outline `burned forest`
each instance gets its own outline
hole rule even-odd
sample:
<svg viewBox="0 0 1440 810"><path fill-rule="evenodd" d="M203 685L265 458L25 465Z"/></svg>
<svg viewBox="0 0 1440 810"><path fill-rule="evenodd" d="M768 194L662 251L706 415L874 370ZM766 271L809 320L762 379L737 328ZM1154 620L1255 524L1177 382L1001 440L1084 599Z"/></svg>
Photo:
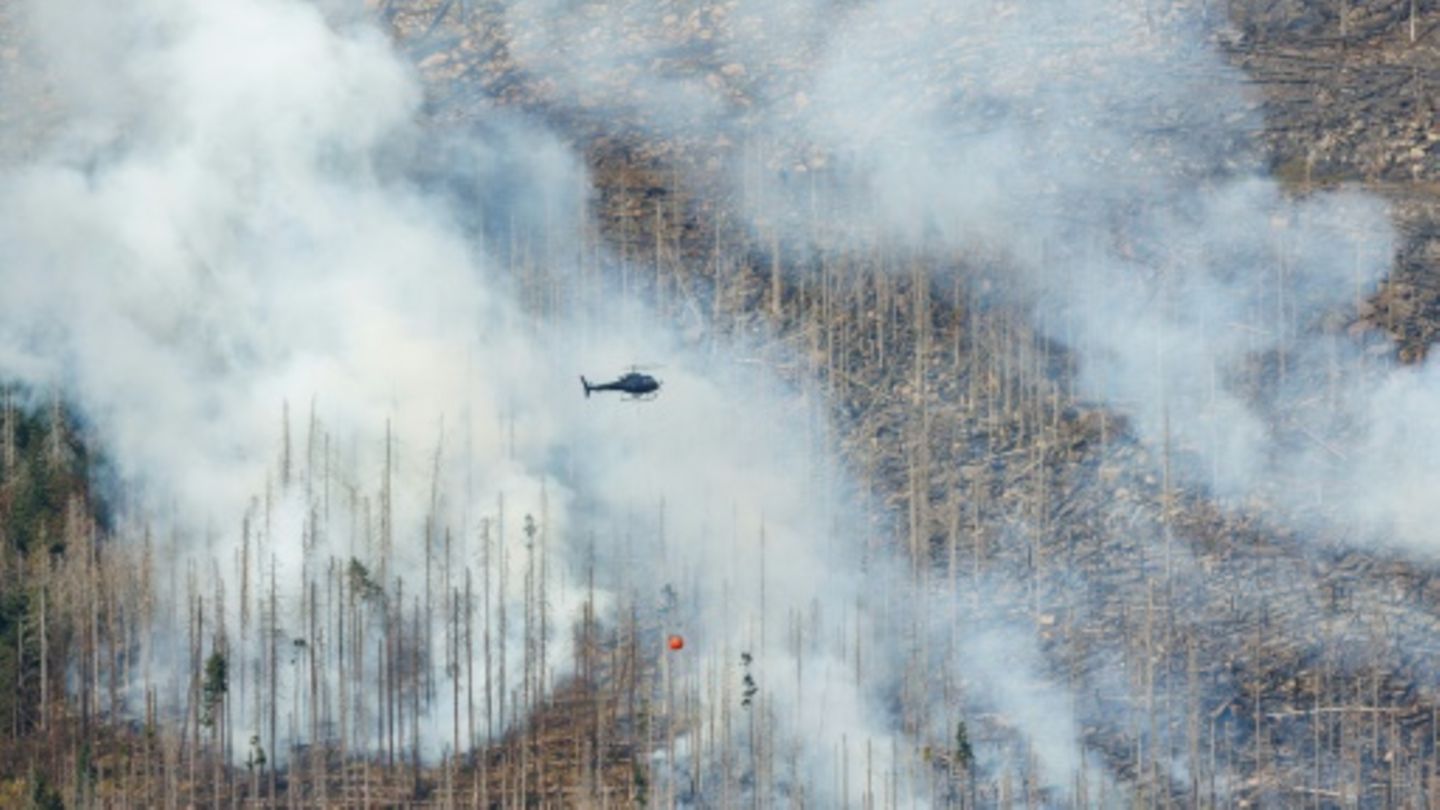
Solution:
<svg viewBox="0 0 1440 810"><path fill-rule="evenodd" d="M543 808L1437 807L1440 787L1440 374L1429 347L1440 333L1440 4L1429 0L1076 0L211 0L0 0L0 808L286 807Z"/></svg>

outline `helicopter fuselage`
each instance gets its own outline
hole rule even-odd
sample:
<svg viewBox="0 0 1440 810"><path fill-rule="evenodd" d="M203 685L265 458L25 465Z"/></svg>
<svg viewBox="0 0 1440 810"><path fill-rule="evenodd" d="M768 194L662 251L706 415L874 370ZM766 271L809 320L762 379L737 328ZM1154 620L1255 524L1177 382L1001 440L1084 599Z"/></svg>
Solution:
<svg viewBox="0 0 1440 810"><path fill-rule="evenodd" d="M582 374L581 380L587 399L593 391L617 391L627 394L633 398L646 398L656 393L661 386L660 381L649 375L636 372L630 372L613 381L599 384L590 384Z"/></svg>

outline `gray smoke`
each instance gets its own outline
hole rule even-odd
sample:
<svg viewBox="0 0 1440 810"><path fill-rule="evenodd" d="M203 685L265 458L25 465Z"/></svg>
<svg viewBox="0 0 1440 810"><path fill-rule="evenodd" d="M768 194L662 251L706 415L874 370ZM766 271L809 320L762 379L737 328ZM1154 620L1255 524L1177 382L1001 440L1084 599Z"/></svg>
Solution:
<svg viewBox="0 0 1440 810"><path fill-rule="evenodd" d="M863 258L879 252L909 251L941 275L955 268L999 284L989 294L1029 310L1041 332L1063 344L1077 360L1079 395L1126 414L1137 435L1187 483L1226 504L1265 503L1313 536L1371 547L1390 544L1426 557L1434 550L1436 434L1425 415L1438 406L1435 368L1402 369L1383 358L1384 347L1344 333L1357 305L1391 269L1394 236L1384 203L1358 191L1294 194L1268 175L1255 134L1265 124L1240 72L1226 64L1212 42L1232 35L1213 3L890 0L886 2L728 2L681 10L645 0L564 4L511 0L504 5L521 67L547 80L542 100L570 112L674 138L721 166L740 212L761 245L777 239L795 251ZM1085 759L1061 708L1036 723L1032 705L1007 700L1012 671L987 659L1013 660L1019 682L1047 683L1024 649L994 650L954 661L1012 713L1052 767L1072 769Z"/></svg>
<svg viewBox="0 0 1440 810"><path fill-rule="evenodd" d="M693 140L726 159L740 206L763 241L776 233L792 246L832 253L883 246L919 250L939 272L955 264L1002 278L1001 293L1031 309L1042 328L1077 355L1083 396L1108 402L1131 416L1142 438L1172 447L1178 467L1222 499L1266 492L1302 523L1423 550L1431 544L1422 500L1403 494L1425 481L1431 436L1390 413L1424 407L1426 384L1407 371L1390 371L1335 327L1390 269L1393 235L1383 203L1351 191L1294 197L1267 175L1252 134L1264 125L1240 75L1210 45L1225 24L1211 4L939 2L923 0L717 4L683 16L648 2L579 4L576 14L552 15L533 0L515 0L506 5L519 42L544 44L514 51L524 67L555 81L552 98ZM680 108L645 101L674 95L690 99Z"/></svg>
<svg viewBox="0 0 1440 810"><path fill-rule="evenodd" d="M333 688L310 705L309 673L339 678L338 632L313 615L366 594L349 561L364 564L414 644L434 637L429 676L441 685L409 728L431 758L467 744L452 738L450 615L467 572L494 594L476 608L482 622L508 611L492 693L527 695L484 734L499 734L567 673L592 560L605 624L621 623L620 607L634 603L657 631L687 634L687 652L663 660L703 704L691 707L695 739L681 741L714 774L719 750L745 744L744 722L760 723L777 750L756 753L746 789L833 800L841 769L883 781L910 748L876 704L888 684L850 665L852 639L883 639L882 622L869 616L845 479L824 447L825 426L812 398L779 385L764 369L702 352L572 264L582 245L586 179L578 159L542 126L494 109L474 131L444 131L421 124L419 82L377 29L357 15L286 0L73 2L26 4L23 31L35 80L15 102L53 115L41 132L6 131L18 146L0 181L0 375L65 397L117 468L120 549L156 560L158 614L125 697L133 711L153 683L167 712L182 714L191 680L185 637L199 599L211 634L220 621L234 658L232 749L243 760L253 733L283 762L290 744L312 741L308 717L338 715ZM664 397L643 405L581 397L575 372L608 373L636 360L663 363ZM547 669L527 676L520 662L539 634L524 606L540 587L548 607ZM361 684L348 734L361 750L379 751L372 686ZM739 706L740 653L751 654L760 691L753 708ZM348 632L381 636L381 603L365 601ZM549 314L534 311L533 274L566 291ZM697 720L710 710L729 717L719 737ZM655 663L664 637L645 636L643 655ZM423 619L411 618L431 598L440 607ZM516 250L517 240L542 245L533 255ZM366 673L380 665L366 649Z"/></svg>
<svg viewBox="0 0 1440 810"><path fill-rule="evenodd" d="M714 777L716 749L745 746L747 722L773 729L778 745L765 789L826 803L859 795L862 776L912 769L918 743L944 744L954 729L937 720L915 740L898 732L891 701L907 680L905 638L940 637L964 612L952 605L916 617L906 577L861 553L851 487L823 447L828 431L809 396L696 347L573 266L583 236L586 179L577 156L536 122L489 109L477 131L443 133L420 123L422 86L379 31L351 6L272 0L65 2L25 4L28 73L0 90L29 116L6 115L0 223L0 374L64 392L120 467L130 533L161 525L177 568L168 601L183 634L186 568L224 586L226 623L238 635L240 586L221 574L245 560L260 573L247 598L258 611L273 579L291 636L299 636L303 585L331 560L376 559L387 421L394 433L394 569L410 600L426 578L427 514L454 531L449 567L508 559L507 610L522 615L524 571L544 554L555 623L547 685L563 675L592 545L606 604L654 604L668 585L678 600L653 614L692 639L687 655L663 660L728 722L676 743L675 782L697 756ZM1179 470L1223 498L1266 494L1316 529L1429 550L1436 437L1424 418L1437 400L1434 370L1390 369L1329 325L1388 270L1391 239L1383 205L1357 194L1290 196L1266 176L1248 135L1261 125L1236 76L1208 46L1207 4L939 2L733 2L681 12L653 2L563 4L517 0L505 4L511 58L546 85L546 102L617 130L637 127L691 141L719 156L754 232L822 253L903 245L941 270L956 265L1005 278L1005 293L1077 354L1084 392L1130 415L1144 441L1173 448ZM1031 645L984 627L948 643L979 704L1000 707L1035 748L1043 785L1065 794L1086 766L1069 694L1045 674ZM643 408L578 398L576 371L620 369L634 360L664 363L665 397ZM535 316L525 263L540 256L562 291L552 317ZM737 707L740 652L753 654L762 697L748 710ZM152 660L183 700L183 655L155 638ZM449 708L446 690L426 710L427 746L444 748ZM519 623L506 640L510 688L521 681ZM243 646L248 672L267 654L253 627ZM526 260L510 252L517 231L546 246ZM543 552L524 535L524 515L541 522ZM285 402L289 402L290 465L282 463ZM894 788L922 800L919 777Z"/></svg>

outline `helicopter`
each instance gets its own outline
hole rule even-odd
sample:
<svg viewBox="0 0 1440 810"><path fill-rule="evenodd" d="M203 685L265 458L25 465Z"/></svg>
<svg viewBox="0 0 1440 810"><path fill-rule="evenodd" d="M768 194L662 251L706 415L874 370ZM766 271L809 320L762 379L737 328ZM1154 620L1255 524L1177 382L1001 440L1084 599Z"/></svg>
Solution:
<svg viewBox="0 0 1440 810"><path fill-rule="evenodd" d="M594 391L619 391L627 394L629 399L636 400L651 400L655 398L662 383L651 375L641 373L632 366L632 370L611 382L596 384L589 383L582 374L580 378L587 399Z"/></svg>

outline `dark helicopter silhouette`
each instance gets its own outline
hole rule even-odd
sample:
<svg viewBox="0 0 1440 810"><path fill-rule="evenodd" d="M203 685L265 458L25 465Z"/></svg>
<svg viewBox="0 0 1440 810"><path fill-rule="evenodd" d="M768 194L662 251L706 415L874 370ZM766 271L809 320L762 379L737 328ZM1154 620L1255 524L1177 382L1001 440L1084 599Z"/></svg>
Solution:
<svg viewBox="0 0 1440 810"><path fill-rule="evenodd" d="M652 376L642 373L633 369L612 382L597 384L590 384L582 374L580 378L587 398L595 391L618 391L627 394L629 399L640 400L650 400L655 398L656 394L661 386L661 382Z"/></svg>

